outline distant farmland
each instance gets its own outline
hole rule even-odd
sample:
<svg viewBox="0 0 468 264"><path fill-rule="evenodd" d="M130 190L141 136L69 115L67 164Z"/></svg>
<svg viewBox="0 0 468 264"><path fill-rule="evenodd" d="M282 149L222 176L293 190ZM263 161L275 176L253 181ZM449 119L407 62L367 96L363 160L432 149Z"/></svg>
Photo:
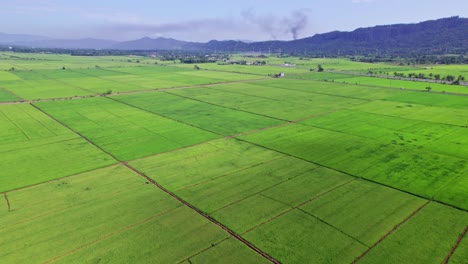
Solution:
<svg viewBox="0 0 468 264"><path fill-rule="evenodd" d="M17 54L1 53L0 58L0 175L0 263L399 263L466 263L468 244L468 87L424 80L407 80L365 75L369 72L427 72L426 68L353 62L345 59L268 58L267 66L200 64L198 71L193 65L165 62L143 57L136 63L128 57L86 57L44 54ZM431 73L460 75L468 72L466 65L432 67ZM324 72L311 71L318 63L325 68ZM271 78L279 72L285 72L286 78ZM296 66L284 67L284 59Z"/></svg>

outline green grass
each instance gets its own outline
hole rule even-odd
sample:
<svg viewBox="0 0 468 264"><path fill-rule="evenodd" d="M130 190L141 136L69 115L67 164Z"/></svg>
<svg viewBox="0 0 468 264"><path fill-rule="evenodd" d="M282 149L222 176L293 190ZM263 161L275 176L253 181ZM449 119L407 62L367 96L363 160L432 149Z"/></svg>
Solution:
<svg viewBox="0 0 468 264"><path fill-rule="evenodd" d="M263 249L267 253L284 263L350 263L363 252L368 248L334 228L303 212L298 210L294 210L286 214L253 230L253 231L245 235L246 239Z"/></svg>
<svg viewBox="0 0 468 264"><path fill-rule="evenodd" d="M335 190L301 207L303 210L332 225L369 246L371 246L395 226L402 221L419 207L426 201L408 194L372 183L360 180L356 180L349 184Z"/></svg>
<svg viewBox="0 0 468 264"><path fill-rule="evenodd" d="M2 175L0 179L0 192L23 187L87 171L112 164L117 162L95 147L28 104L6 105L0 106L0 141L0 151L2 158Z"/></svg>
<svg viewBox="0 0 468 264"><path fill-rule="evenodd" d="M129 160L151 155L198 143L218 137L211 133L144 111L129 106L110 99L100 97L76 100L49 102L37 103L38 106L62 122L80 133L107 151L111 153L121 160Z"/></svg>
<svg viewBox="0 0 468 264"><path fill-rule="evenodd" d="M389 236L362 259L361 263L410 263L414 264L421 263L441 263L447 255L461 232L465 227L468 222L468 214L436 203L431 203L406 223Z"/></svg>
<svg viewBox="0 0 468 264"><path fill-rule="evenodd" d="M168 93L155 92L151 93L135 94L115 97L116 100L147 110L172 119L178 120L184 123L188 124L223 135L232 135L247 131L273 126L282 123L282 121L249 113L234 110L185 98Z"/></svg>

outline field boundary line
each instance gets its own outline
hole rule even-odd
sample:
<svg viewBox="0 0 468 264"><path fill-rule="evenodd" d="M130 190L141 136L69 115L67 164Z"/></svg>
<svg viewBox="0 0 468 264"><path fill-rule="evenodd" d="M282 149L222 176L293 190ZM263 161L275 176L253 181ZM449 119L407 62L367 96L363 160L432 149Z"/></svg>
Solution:
<svg viewBox="0 0 468 264"><path fill-rule="evenodd" d="M122 162L119 159L109 152L105 150L101 147L96 144L80 133L69 126L62 122L45 111L39 107L33 104L31 104L33 107L45 114L60 124L76 134L83 139L99 149L100 150L111 157L118 162Z"/></svg>
<svg viewBox="0 0 468 264"><path fill-rule="evenodd" d="M136 227L140 226L143 224L158 218L179 208L180 208L180 206L176 206L176 207L169 209L147 218L137 222L130 224L119 229L102 236L89 242L79 246L78 247L67 252L61 255L55 257L44 262L42 263L45 264L52 263L57 261L58 260L73 254L91 245L92 245L109 238L113 236Z"/></svg>
<svg viewBox="0 0 468 264"><path fill-rule="evenodd" d="M272 162L285 157L286 156L281 156L275 158L251 165L226 173L222 174L223 175L218 176L202 181L189 185L183 187L179 189L175 190L175 192L177 192L201 185L211 182L218 179L230 176L233 174L244 171L264 165Z"/></svg>
<svg viewBox="0 0 468 264"><path fill-rule="evenodd" d="M30 138L29 137L23 129L21 128L14 122L2 111L0 111L0 113L2 113L5 118L19 130L20 130L23 135L25 136L28 141L30 141Z"/></svg>
<svg viewBox="0 0 468 264"><path fill-rule="evenodd" d="M89 90L88 92L92 92L92 94L79 96L73 96L52 98L42 99L36 99L24 100L24 98L18 97L19 101L4 102L0 102L0 105L23 104L30 104L34 103L43 102L62 101L99 97L110 97L122 95L133 94L147 93L154 92L160 92L174 90L178 90L200 88L215 86L219 85L223 85L239 83L243 83L254 82L272 79L270 78L262 78L260 79L244 80L232 81L228 81L217 83L204 84L183 86L176 87L160 88L153 88L138 90L115 92L108 95L104 95L101 93L97 93L94 91ZM120 84L120 82L115 82ZM104 79L108 81L110 80Z"/></svg>
<svg viewBox="0 0 468 264"><path fill-rule="evenodd" d="M368 87L378 89L400 90L401 91L420 92L427 93L427 90L420 90L407 88L403 89L392 86L381 86L368 84L364 84L347 82L343 82L334 80L332 81L318 80L304 79L296 77L292 76L294 77L286 77L290 79L299 80L313 82L332 83L336 83L346 85L350 85ZM444 92L432 91L429 93L441 94L445 94L457 96L468 96L468 94L463 93L449 92ZM379 79L388 80L387 78L377 78ZM355 76L351 77L349 78L354 78ZM409 82L413 82L411 81L406 81Z"/></svg>
<svg viewBox="0 0 468 264"><path fill-rule="evenodd" d="M305 174L313 171L317 169L319 167L316 167L300 173L290 178L274 184L262 190L244 197L238 200L232 202L212 211L208 213L210 215L222 210L235 204L243 201L256 195L261 195L267 197L261 193L264 192L273 188L280 185L292 180ZM290 207L290 204L286 206Z"/></svg>
<svg viewBox="0 0 468 264"><path fill-rule="evenodd" d="M24 99L13 92L6 88L2 87L0 87L0 91L1 90L11 95L12 95L18 99L22 100Z"/></svg>
<svg viewBox="0 0 468 264"><path fill-rule="evenodd" d="M297 209L302 206L315 200L327 194L348 184L349 184L354 181L358 178L354 178L344 183L334 187L313 197L306 201L296 206L292 206L281 201L279 201L268 196L264 194L259 194L269 199L283 204L291 208L265 221L260 223L257 225L249 229L242 233L242 235L243 235L247 234L264 225L279 218L284 215L292 211Z"/></svg>
<svg viewBox="0 0 468 264"><path fill-rule="evenodd" d="M211 105L231 110L242 112L254 115L263 117L265 118L274 119L285 122L289 122L289 120L284 119L276 117L272 117L267 115L262 114L244 110L220 105L204 101L186 96L174 93L172 93L169 91L161 91L178 97L179 97L194 101L199 102L205 104Z"/></svg>
<svg viewBox="0 0 468 264"><path fill-rule="evenodd" d="M5 193L3 193L4 198L6 202L8 210L9 212L11 209L11 208L9 200L7 196L7 195L6 191Z"/></svg>
<svg viewBox="0 0 468 264"><path fill-rule="evenodd" d="M275 86L271 86L267 84L257 84L264 87L289 91L294 91L312 94L317 94L330 96L335 97L339 97L349 99L365 101L363 103L374 101L371 99L366 99L355 97L348 96L342 95L333 94L320 92L314 91L310 91L297 89L285 88ZM323 81L322 83L328 83ZM315 80L311 80L309 81L313 81Z"/></svg>
<svg viewBox="0 0 468 264"><path fill-rule="evenodd" d="M272 263L279 264L280 262L269 255L249 242L245 239L210 216L194 206L172 192L165 188L161 185L145 174L141 172L127 163L123 163L126 167L130 169L150 182L158 188L177 200L203 217L220 228L226 232L232 237L236 239L266 259Z"/></svg>
<svg viewBox="0 0 468 264"><path fill-rule="evenodd" d="M461 242L465 237L466 240L465 236L468 232L468 225L467 225L459 236L452 248L449 252L448 254L442 263L445 264L447 264L452 256L453 254L456 250Z"/></svg>
<svg viewBox="0 0 468 264"><path fill-rule="evenodd" d="M321 222L336 230L346 236L357 242L365 247L369 248L369 246L360 240L349 234L345 232L339 228L318 217L306 211L301 208L297 208L299 211L313 218L314 218L320 222Z"/></svg>
<svg viewBox="0 0 468 264"><path fill-rule="evenodd" d="M203 253L208 251L216 246L217 246L222 243L229 239L230 238L229 236L216 243L212 243L211 246L204 249L184 259L177 263L180 264L181 264L187 261L190 263L191 263L190 259Z"/></svg>
<svg viewBox="0 0 468 264"><path fill-rule="evenodd" d="M296 120L292 121L285 122L281 124L253 130L242 132L235 134L226 136L218 133L195 126L189 124L182 121L178 120L168 117L137 107L138 106L128 105L130 106L159 116L173 120L177 122L181 123L201 129L206 131L212 133L219 135L219 137L217 138L197 143L166 151L138 158L132 159L125 162L131 162L157 156L162 155L197 146L216 141L226 139L236 139L240 136L247 135L264 131L285 126L294 124L317 117L329 114L337 111L344 110L341 108L332 110L320 113L310 116ZM116 100L121 103L126 103Z"/></svg>
<svg viewBox="0 0 468 264"><path fill-rule="evenodd" d="M357 258L353 261L353 264L360 262L365 256L382 242L389 236L394 233L397 229L408 221L412 218L423 209L431 202L429 199L428 201L418 208L408 216L402 221L396 225L376 242Z"/></svg>
<svg viewBox="0 0 468 264"><path fill-rule="evenodd" d="M87 170L83 172L81 172L74 174L61 177L33 184L26 186L20 187L13 189L8 190L1 192L0 193L12 192L26 189L30 188L44 184L50 183L50 182L62 180L68 178L77 176L97 170L108 168L114 166L116 166L120 163L113 163L115 164L106 165L102 167L95 168Z"/></svg>

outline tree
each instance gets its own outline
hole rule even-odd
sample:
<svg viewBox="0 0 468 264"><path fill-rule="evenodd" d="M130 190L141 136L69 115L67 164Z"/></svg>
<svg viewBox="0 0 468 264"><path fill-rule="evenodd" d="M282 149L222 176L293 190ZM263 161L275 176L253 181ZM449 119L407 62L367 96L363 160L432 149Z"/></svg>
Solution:
<svg viewBox="0 0 468 264"><path fill-rule="evenodd" d="M320 65L322 64L318 64L318 68L317 71L319 72L323 72L324 70L322 66Z"/></svg>
<svg viewBox="0 0 468 264"><path fill-rule="evenodd" d="M433 89L429 86L425 88L428 92L429 92Z"/></svg>

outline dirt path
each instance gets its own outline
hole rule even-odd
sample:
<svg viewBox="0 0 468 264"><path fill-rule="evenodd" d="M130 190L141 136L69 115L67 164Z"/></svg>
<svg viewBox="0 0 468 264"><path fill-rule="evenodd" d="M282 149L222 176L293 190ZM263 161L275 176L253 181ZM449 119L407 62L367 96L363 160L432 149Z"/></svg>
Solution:
<svg viewBox="0 0 468 264"><path fill-rule="evenodd" d="M10 203L6 193L3 193L3 195L7 205L8 211L12 210L11 209Z"/></svg>
<svg viewBox="0 0 468 264"><path fill-rule="evenodd" d="M463 239L467 233L468 231L468 225L467 225L460 235L452 248L446 257L443 262L443 264L447 264L449 261L451 257Z"/></svg>
<svg viewBox="0 0 468 264"><path fill-rule="evenodd" d="M390 235L395 232L398 228L409 220L419 212L431 202L432 201L428 201L418 208L401 222L394 227L386 234L382 237L373 245L354 261L353 264L357 263L363 259L369 252L377 246L383 241Z"/></svg>

